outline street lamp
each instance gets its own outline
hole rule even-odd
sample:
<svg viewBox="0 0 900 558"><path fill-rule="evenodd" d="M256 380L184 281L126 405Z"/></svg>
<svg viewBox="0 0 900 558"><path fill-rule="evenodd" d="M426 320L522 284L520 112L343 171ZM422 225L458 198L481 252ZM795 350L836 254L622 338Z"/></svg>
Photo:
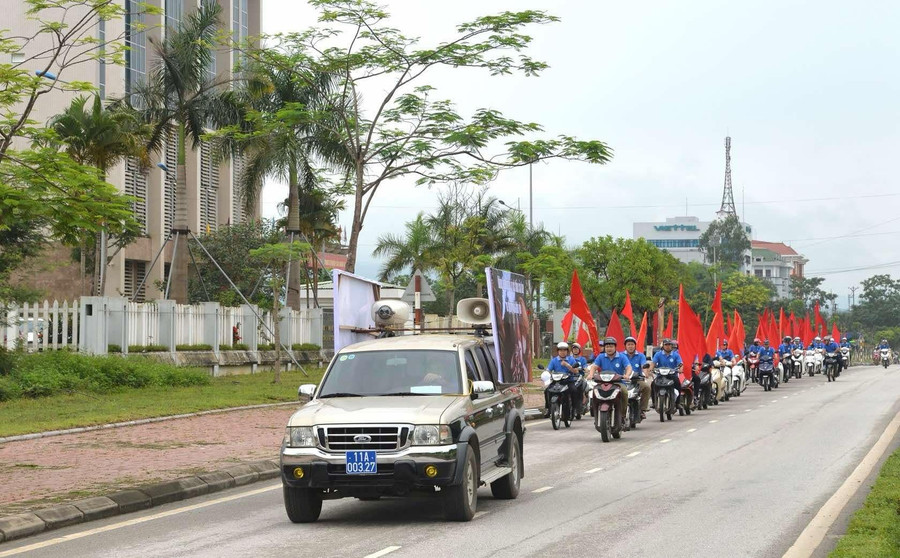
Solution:
<svg viewBox="0 0 900 558"><path fill-rule="evenodd" d="M516 211L517 211L524 214L521 209L514 207L511 206L506 203L502 200L497 199L499 200L496 201L501 205L511 210Z"/></svg>
<svg viewBox="0 0 900 558"><path fill-rule="evenodd" d="M714 284L716 285L718 284L717 277L717 259L716 248L720 245L721 241L720 236L712 236L710 239L710 245L713 251L713 262Z"/></svg>

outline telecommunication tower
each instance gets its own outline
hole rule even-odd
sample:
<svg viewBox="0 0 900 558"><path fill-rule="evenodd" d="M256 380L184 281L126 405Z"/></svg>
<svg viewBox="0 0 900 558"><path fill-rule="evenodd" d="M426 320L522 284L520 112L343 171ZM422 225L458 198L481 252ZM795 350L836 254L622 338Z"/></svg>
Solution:
<svg viewBox="0 0 900 558"><path fill-rule="evenodd" d="M720 218L724 218L730 215L736 215L736 209L734 201L731 173L731 158L730 154L731 142L730 136L725 138L725 153L726 159L724 188L721 206L716 215Z"/></svg>

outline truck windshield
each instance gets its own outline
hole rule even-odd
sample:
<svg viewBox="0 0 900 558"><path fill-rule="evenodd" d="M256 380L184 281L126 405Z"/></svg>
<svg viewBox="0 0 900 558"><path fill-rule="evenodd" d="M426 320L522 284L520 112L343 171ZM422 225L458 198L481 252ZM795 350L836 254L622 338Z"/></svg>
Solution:
<svg viewBox="0 0 900 558"><path fill-rule="evenodd" d="M462 379L457 352L446 350L390 350L342 353L335 360L320 389L319 398L338 397L348 394L360 396L417 395L463 394Z"/></svg>

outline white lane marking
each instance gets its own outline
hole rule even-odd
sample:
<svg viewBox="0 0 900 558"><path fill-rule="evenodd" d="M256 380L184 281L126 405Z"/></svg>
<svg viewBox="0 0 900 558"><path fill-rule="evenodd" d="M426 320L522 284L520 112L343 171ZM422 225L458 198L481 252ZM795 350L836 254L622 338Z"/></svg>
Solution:
<svg viewBox="0 0 900 558"><path fill-rule="evenodd" d="M698 429L694 428L690 428L692 429L688 429L687 432L692 433L690 432L694 432Z"/></svg>
<svg viewBox="0 0 900 558"><path fill-rule="evenodd" d="M786 399L789 397L787 396L783 396L782 399Z"/></svg>
<svg viewBox="0 0 900 558"><path fill-rule="evenodd" d="M751 409L745 409L745 412L749 412L753 410Z"/></svg>
<svg viewBox="0 0 900 558"><path fill-rule="evenodd" d="M550 486L546 486L533 490L532 493L540 493L548 491L552 489L554 487Z"/></svg>
<svg viewBox="0 0 900 558"><path fill-rule="evenodd" d="M716 419L712 419L714 420L710 420L709 423L716 423L719 421Z"/></svg>
<svg viewBox="0 0 900 558"><path fill-rule="evenodd" d="M379 558L386 555L399 550L402 546L389 546L379 551L365 556L364 558Z"/></svg>
<svg viewBox="0 0 900 558"><path fill-rule="evenodd" d="M733 414L729 414L728 416L730 417L734 417L737 415Z"/></svg>
<svg viewBox="0 0 900 558"><path fill-rule="evenodd" d="M591 469L587 471L586 470L586 474L593 474L598 472L602 470L602 467L598 467L596 468Z"/></svg>
<svg viewBox="0 0 900 558"><path fill-rule="evenodd" d="M858 491L886 451L900 428L900 413L898 413L887 427L878 440L851 474L840 487L823 506L784 555L784 558L797 558L811 556L821 543L830 528L838 518L841 511Z"/></svg>
<svg viewBox="0 0 900 558"><path fill-rule="evenodd" d="M626 457L633 457L638 455L642 452L638 451L636 451L627 455Z"/></svg>
<svg viewBox="0 0 900 558"><path fill-rule="evenodd" d="M473 515L473 519L476 519L485 515L489 513L488 511L478 511Z"/></svg>
<svg viewBox="0 0 900 558"><path fill-rule="evenodd" d="M175 509L151 515L124 521L47 540L7 551L0 552L0 558L11 556L59 544L65 542L126 527L143 523L157 519L168 517L218 504L260 494L274 490L279 490L283 487L280 481L275 485L246 492Z"/></svg>
<svg viewBox="0 0 900 558"><path fill-rule="evenodd" d="M777 400L772 400L772 403L776 403L779 401Z"/></svg>
<svg viewBox="0 0 900 558"><path fill-rule="evenodd" d="M667 443L671 441L671 439L664 439L659 442L661 443Z"/></svg>

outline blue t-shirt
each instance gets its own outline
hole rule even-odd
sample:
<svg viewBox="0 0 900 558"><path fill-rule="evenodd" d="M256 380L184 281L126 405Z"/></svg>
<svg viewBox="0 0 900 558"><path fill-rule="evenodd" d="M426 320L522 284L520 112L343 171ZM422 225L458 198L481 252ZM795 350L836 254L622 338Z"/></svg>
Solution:
<svg viewBox="0 0 900 558"><path fill-rule="evenodd" d="M629 360L622 353L615 353L613 357L608 357L604 351L598 355L594 361L594 364L599 367L601 371L611 371L624 376L628 367L630 366Z"/></svg>
<svg viewBox="0 0 900 558"><path fill-rule="evenodd" d="M887 344L882 344L878 345L877 349L888 349L891 347Z"/></svg>
<svg viewBox="0 0 900 558"><path fill-rule="evenodd" d="M844 342L840 343L840 345L841 348L850 348L851 346L852 345L848 342Z"/></svg>
<svg viewBox="0 0 900 558"><path fill-rule="evenodd" d="M654 356L652 361L655 368L675 368L679 365L683 364L682 360L679 354L674 351L668 354L664 351L660 351Z"/></svg>
<svg viewBox="0 0 900 558"><path fill-rule="evenodd" d="M630 363L633 373L642 378L644 377L643 370L643 366L647 361L646 356L642 353L636 351L634 354L630 355L626 352L621 353Z"/></svg>
<svg viewBox="0 0 900 558"><path fill-rule="evenodd" d="M759 354L762 347L761 345L749 345L745 350L745 355L751 353L755 353Z"/></svg>
<svg viewBox="0 0 900 558"><path fill-rule="evenodd" d="M586 371L588 365L588 361L587 360L584 356L580 356L576 357L571 357L579 364L580 364L582 371Z"/></svg>
<svg viewBox="0 0 900 558"><path fill-rule="evenodd" d="M809 349L822 349L824 348L824 344L820 342L819 343L813 342L806 348Z"/></svg>
<svg viewBox="0 0 900 558"><path fill-rule="evenodd" d="M552 372L556 372L569 373L570 371L562 365L562 359L558 356L551 358L546 370ZM565 361L568 362L571 366L575 366L576 362L574 358L570 355L565 357Z"/></svg>
<svg viewBox="0 0 900 558"><path fill-rule="evenodd" d="M828 352L837 352L839 348L838 344L833 341L829 343L824 345L824 349Z"/></svg>
<svg viewBox="0 0 900 558"><path fill-rule="evenodd" d="M766 356L774 358L775 352L775 350L771 347L760 347L758 354L762 357Z"/></svg>
<svg viewBox="0 0 900 558"><path fill-rule="evenodd" d="M719 359L730 361L734 359L734 352L730 349L722 349L716 352L716 357Z"/></svg>
<svg viewBox="0 0 900 558"><path fill-rule="evenodd" d="M782 343L783 344L779 345L778 350L779 355L783 355L788 354L793 350L793 346L792 344L788 344Z"/></svg>

